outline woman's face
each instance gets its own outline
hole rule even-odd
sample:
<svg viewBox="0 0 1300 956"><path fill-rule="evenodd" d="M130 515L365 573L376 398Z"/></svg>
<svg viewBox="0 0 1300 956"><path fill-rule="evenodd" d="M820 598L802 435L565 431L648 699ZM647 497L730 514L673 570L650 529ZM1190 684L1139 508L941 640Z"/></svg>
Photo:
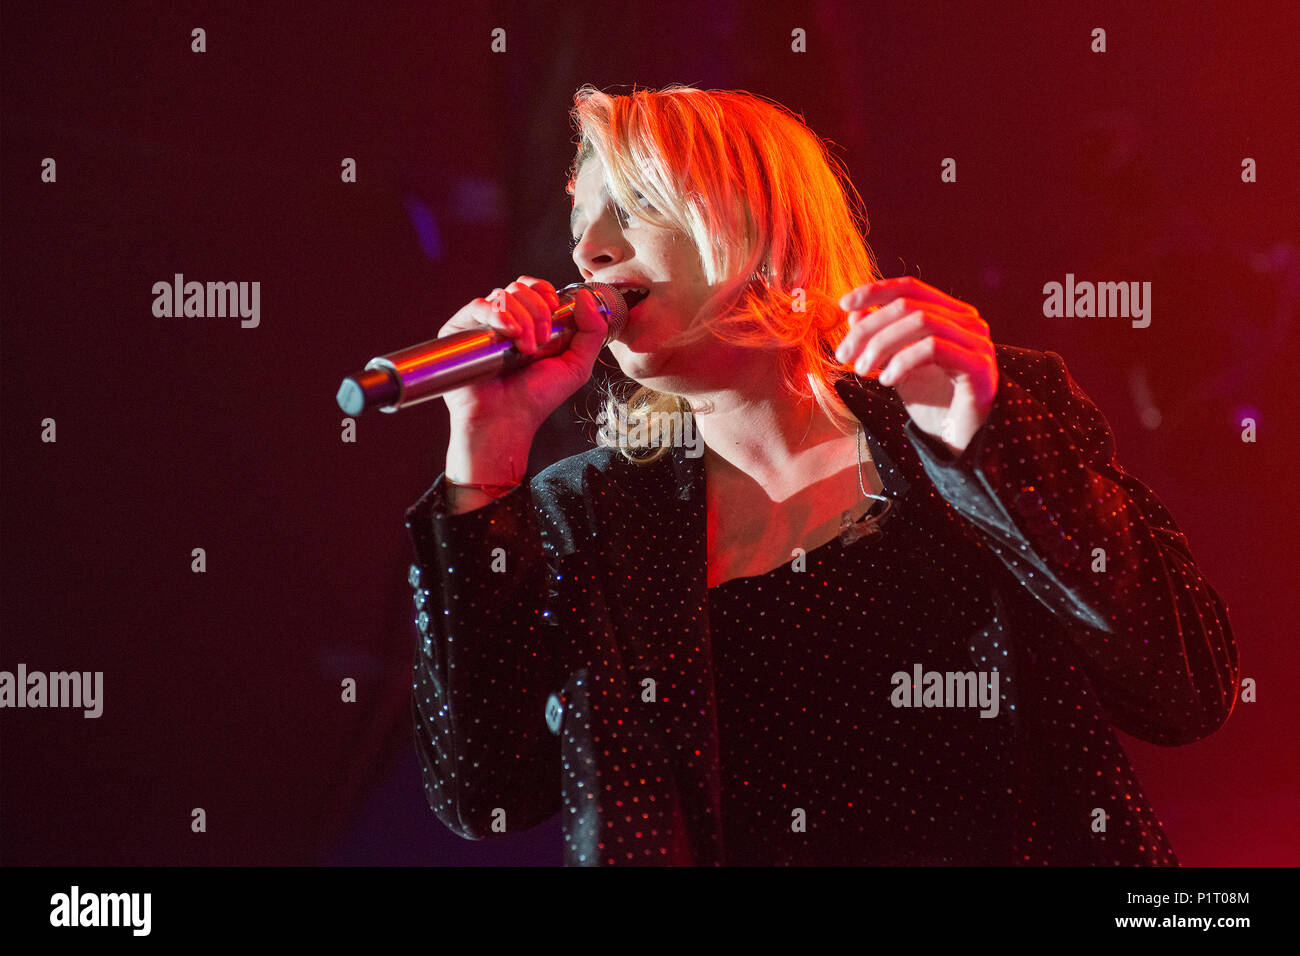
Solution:
<svg viewBox="0 0 1300 956"><path fill-rule="evenodd" d="M594 155L583 162L575 182L571 237L578 240L572 255L584 281L645 288L651 294L631 310L624 330L609 346L625 375L641 384L663 391L678 393L693 379L692 366L701 365L708 350L693 345L680 352L663 345L670 336L686 328L711 294L699 256L688 237L638 218L635 210L620 210L604 188L602 161Z"/></svg>

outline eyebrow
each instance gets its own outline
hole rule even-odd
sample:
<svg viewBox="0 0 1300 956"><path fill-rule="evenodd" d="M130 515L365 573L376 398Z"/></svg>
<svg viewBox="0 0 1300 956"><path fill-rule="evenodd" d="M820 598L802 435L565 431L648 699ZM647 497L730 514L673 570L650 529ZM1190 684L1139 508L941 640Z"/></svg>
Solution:
<svg viewBox="0 0 1300 956"><path fill-rule="evenodd" d="M569 230L571 235L582 210L581 205L575 204L572 209L569 219ZM608 198L610 194L606 186L602 183L601 190L601 196Z"/></svg>

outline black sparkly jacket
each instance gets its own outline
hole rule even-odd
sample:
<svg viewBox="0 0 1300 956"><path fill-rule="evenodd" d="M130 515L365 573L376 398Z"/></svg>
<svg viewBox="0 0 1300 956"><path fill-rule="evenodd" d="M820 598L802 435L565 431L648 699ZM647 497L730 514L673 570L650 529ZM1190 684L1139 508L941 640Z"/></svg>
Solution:
<svg viewBox="0 0 1300 956"><path fill-rule="evenodd" d="M446 514L443 474L405 515L417 558L410 571L420 635L414 670L414 721L427 798L438 819L467 839L530 828L562 812L566 864L726 864L720 824L720 774L707 610L704 463L678 446L650 465L636 465L603 446L560 461L488 506L456 516ZM994 613L965 638L974 665L1003 648L1002 713L1015 723L1014 802L1019 837L1007 861L1026 864L1177 864L1159 821L1148 805L1112 726L1143 740L1171 746L1202 739L1224 724L1234 701L1239 663L1225 605L1194 565L1187 540L1153 492L1120 468L1106 419L1071 379L1058 354L998 345L999 385L987 420L958 459L917 429L893 389L850 375L836 389L863 425L886 494L920 510L932 533L950 535L983 563ZM653 703L643 701L644 678L657 682Z"/></svg>

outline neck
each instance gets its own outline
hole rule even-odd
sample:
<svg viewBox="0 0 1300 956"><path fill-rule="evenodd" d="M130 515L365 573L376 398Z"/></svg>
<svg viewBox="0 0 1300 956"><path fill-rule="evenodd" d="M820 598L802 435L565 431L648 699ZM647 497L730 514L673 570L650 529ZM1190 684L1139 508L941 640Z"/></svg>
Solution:
<svg viewBox="0 0 1300 956"><path fill-rule="evenodd" d="M845 457L846 449L855 446L856 434L842 432L811 397L795 401L781 388L775 352L755 352L747 368L730 377L726 387L683 394L694 412L695 426L705 445L704 459L711 481L717 485L758 484L772 501L783 501L813 482L850 466L854 461ZM847 408L836 401L843 413L852 417Z"/></svg>

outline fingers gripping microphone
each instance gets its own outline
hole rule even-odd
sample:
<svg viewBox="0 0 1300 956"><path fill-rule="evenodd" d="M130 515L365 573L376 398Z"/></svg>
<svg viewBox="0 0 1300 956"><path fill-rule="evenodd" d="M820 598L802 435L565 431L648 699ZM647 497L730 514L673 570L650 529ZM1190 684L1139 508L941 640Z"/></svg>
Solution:
<svg viewBox="0 0 1300 956"><path fill-rule="evenodd" d="M376 407L389 414L433 398L476 379L505 374L532 361L564 352L576 331L574 294L580 287L589 289L608 325L605 345L621 332L630 306L622 291L605 283L573 283L558 291L559 307L552 313L551 336L533 355L520 352L510 339L489 328L465 330L369 360L363 372L345 379L336 396L339 407L348 415L356 415L369 408ZM640 301L641 293L627 293L633 306Z"/></svg>

